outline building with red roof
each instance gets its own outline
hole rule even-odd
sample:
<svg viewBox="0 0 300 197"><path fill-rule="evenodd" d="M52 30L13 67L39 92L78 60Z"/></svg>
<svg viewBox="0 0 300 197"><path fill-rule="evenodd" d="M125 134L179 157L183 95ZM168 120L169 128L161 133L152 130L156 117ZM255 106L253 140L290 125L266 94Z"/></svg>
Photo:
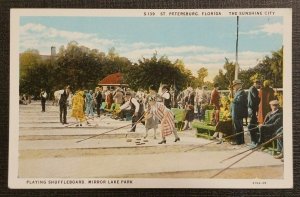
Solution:
<svg viewBox="0 0 300 197"><path fill-rule="evenodd" d="M100 86L128 86L128 84L123 83L123 78L122 73L118 72L119 73L115 73L107 76L101 80L98 84Z"/></svg>

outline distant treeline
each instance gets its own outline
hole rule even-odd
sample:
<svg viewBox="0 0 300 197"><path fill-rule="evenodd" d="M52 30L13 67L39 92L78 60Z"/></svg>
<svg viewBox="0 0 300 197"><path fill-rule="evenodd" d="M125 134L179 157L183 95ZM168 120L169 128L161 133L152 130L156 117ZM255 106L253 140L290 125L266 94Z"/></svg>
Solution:
<svg viewBox="0 0 300 197"><path fill-rule="evenodd" d="M127 83L129 87L135 90L142 88L147 89L151 84L158 88L161 83L167 84L174 87L178 90L182 90L188 86L199 87L205 85L212 89L213 82L205 81L209 71L205 68L205 65L199 65L199 69L196 77L192 75L192 72L187 68L182 60L170 61L167 56L158 57L155 52L151 58L140 58L137 63L131 62L128 58L119 56L113 47L107 54L95 49L90 49L84 46L79 46L77 42L71 41L66 47L62 46L56 56L47 58L43 58L36 49L30 49L20 54L20 94L39 95L40 88L43 88L50 93L62 88L66 85L70 85L75 90L79 88L88 89L94 89L97 85L99 81L108 75L118 72L123 73L123 83ZM244 83L245 89L250 87L253 79L269 80L273 82L273 87L282 88L283 52L283 47L277 51L273 52L271 57L267 56L252 68L240 71L239 77ZM227 89L234 77L234 63L225 58L224 67L214 79L214 83L220 83L220 89Z"/></svg>

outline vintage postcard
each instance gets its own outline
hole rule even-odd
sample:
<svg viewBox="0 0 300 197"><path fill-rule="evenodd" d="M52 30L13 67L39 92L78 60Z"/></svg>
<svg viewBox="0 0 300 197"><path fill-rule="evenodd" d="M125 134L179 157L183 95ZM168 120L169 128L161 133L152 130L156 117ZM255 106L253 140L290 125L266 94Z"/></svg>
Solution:
<svg viewBox="0 0 300 197"><path fill-rule="evenodd" d="M292 108L292 9L271 9L163 9L10 9L10 99L9 188L234 188L293 188Z"/></svg>

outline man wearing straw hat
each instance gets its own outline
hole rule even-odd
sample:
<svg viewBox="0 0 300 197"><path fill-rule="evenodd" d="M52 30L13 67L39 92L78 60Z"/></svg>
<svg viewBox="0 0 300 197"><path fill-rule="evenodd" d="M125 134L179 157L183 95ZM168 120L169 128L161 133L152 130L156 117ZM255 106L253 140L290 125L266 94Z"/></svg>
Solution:
<svg viewBox="0 0 300 197"><path fill-rule="evenodd" d="M241 133L235 136L235 140L230 144L235 145L245 144L244 140L243 125L243 118L247 118L248 114L247 103L247 95L245 92L242 88L242 84L241 80L234 80L232 86L235 93L234 96L231 107L231 113L233 122L234 132L235 134L239 133Z"/></svg>

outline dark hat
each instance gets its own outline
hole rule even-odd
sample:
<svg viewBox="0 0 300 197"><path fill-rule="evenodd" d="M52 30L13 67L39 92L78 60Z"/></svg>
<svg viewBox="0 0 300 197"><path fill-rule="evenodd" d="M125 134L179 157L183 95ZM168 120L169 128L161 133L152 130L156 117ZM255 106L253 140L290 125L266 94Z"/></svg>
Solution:
<svg viewBox="0 0 300 197"><path fill-rule="evenodd" d="M167 85L162 85L162 89L165 89L169 90L169 86Z"/></svg>

